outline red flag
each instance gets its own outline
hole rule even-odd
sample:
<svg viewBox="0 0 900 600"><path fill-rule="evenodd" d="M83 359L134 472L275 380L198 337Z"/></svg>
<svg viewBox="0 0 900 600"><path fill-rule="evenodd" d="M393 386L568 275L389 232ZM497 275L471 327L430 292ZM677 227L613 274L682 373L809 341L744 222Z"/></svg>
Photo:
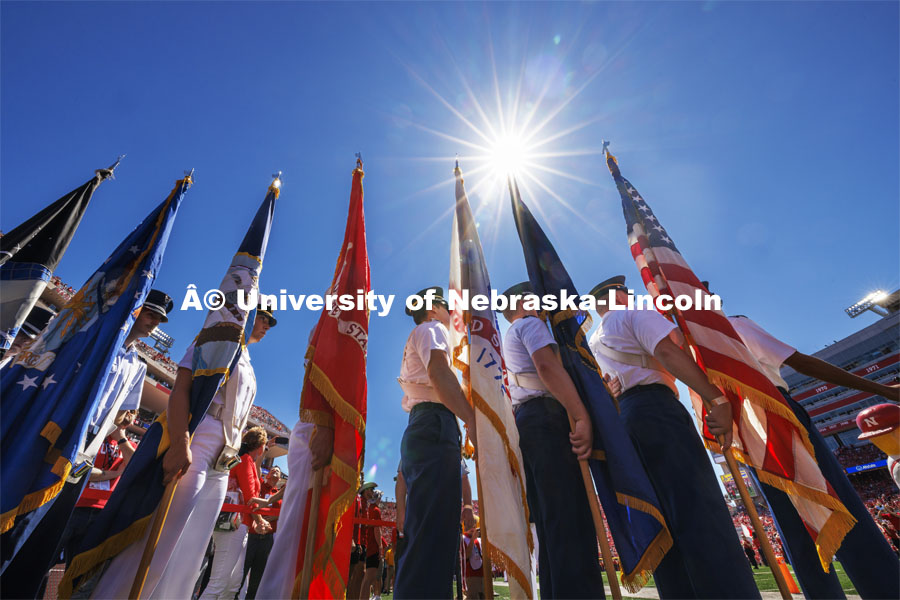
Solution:
<svg viewBox="0 0 900 600"><path fill-rule="evenodd" d="M327 293L336 296L348 295L354 297L354 309L342 310L337 300L324 309L315 329L306 354L307 363L301 395L301 421L334 428L334 455L325 475L318 512L311 520L316 529L312 557L312 576L308 598L344 599L346 592L352 531L353 505L359 485L358 479L363 460L366 412L366 359L368 324L368 311L364 302L356 299L370 291L370 277L365 235L362 180L363 176L362 163L358 161L353 176L347 225L332 284ZM298 567L293 592L295 598L307 592L300 589L300 573L304 560L306 534L310 521L307 514L303 534L299 540Z"/></svg>

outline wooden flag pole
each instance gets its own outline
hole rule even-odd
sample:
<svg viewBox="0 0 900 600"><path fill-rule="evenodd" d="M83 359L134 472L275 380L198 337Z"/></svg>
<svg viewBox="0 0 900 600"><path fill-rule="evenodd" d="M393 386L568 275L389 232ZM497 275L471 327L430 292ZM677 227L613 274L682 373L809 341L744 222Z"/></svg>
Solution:
<svg viewBox="0 0 900 600"><path fill-rule="evenodd" d="M140 598L159 539L174 493L177 483L177 478L173 478L166 487L160 502L154 514L153 526L151 530L128 596L131 600L136 600Z"/></svg>
<svg viewBox="0 0 900 600"><path fill-rule="evenodd" d="M774 576L783 600L791 600L792 596L789 590L787 582L779 567L768 537L762 524L733 454L733 450L729 447L724 453L728 466L749 516L758 539L764 556Z"/></svg>
<svg viewBox="0 0 900 600"><path fill-rule="evenodd" d="M315 472L309 516L307 526L307 535L305 543L304 560L301 575L299 593L298 598L308 598L312 575L313 558L312 556L314 546L319 507L323 484L324 476L324 467Z"/></svg>
<svg viewBox="0 0 900 600"><path fill-rule="evenodd" d="M599 501L595 491L587 460L578 460L579 465L596 533L600 543L601 553L604 563L604 568L608 577L611 593L614 600L621 600L622 597L618 579L616 574L614 561L600 510ZM569 416L570 429L574 432L575 427L574 420Z"/></svg>
<svg viewBox="0 0 900 600"><path fill-rule="evenodd" d="M478 493L479 505L479 525L482 531L482 540L483 550L482 554L483 566L484 593L486 598L491 599L494 597L493 592L493 579L492 564L490 550L490 544L488 536L488 531L486 527L486 513L482 485L481 481L478 455L476 453L476 484ZM464 571L460 574L464 577ZM474 543L474 538L470 543Z"/></svg>

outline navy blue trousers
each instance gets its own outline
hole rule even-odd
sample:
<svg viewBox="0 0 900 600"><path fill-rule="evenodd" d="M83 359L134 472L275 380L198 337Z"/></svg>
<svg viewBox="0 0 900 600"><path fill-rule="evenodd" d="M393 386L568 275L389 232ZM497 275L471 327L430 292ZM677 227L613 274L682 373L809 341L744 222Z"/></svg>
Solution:
<svg viewBox="0 0 900 600"><path fill-rule="evenodd" d="M761 598L725 503L708 456L687 410L667 386L656 384L631 388L619 397L620 415L655 489L673 539L673 545L653 574L661 598Z"/></svg>
<svg viewBox="0 0 900 600"><path fill-rule="evenodd" d="M599 564L597 539L578 461L571 449L569 422L564 407L550 396L532 399L516 407L515 415L526 478L526 491L529 510L536 527L539 544L539 562L540 594L542 599L564 598L568 599L605 598L601 569Z"/></svg>
<svg viewBox="0 0 900 600"><path fill-rule="evenodd" d="M454 414L442 404L422 403L413 407L401 444L401 471L407 485L407 499L405 525L406 548L398 560L394 593L395 599L447 599L451 595L460 524L462 487L460 469L461 454L459 429Z"/></svg>
<svg viewBox="0 0 900 600"><path fill-rule="evenodd" d="M900 598L900 562L874 521L834 455L830 450L803 407L782 390L782 394L803 426L807 429L820 469L857 522L847 535L836 555L862 598ZM778 530L804 595L809 598L845 598L834 568L828 574L822 570L815 546L796 510L784 492L766 484L762 484L762 490L772 510Z"/></svg>

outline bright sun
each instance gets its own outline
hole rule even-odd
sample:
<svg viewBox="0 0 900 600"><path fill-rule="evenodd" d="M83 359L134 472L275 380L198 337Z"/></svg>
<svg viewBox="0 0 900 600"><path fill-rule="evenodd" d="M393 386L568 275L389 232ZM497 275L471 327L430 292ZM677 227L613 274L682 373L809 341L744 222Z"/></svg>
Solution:
<svg viewBox="0 0 900 600"><path fill-rule="evenodd" d="M527 162L528 154L525 142L521 135L514 133L506 133L499 136L488 150L488 161L495 176L505 182L506 178L511 175L515 176L521 173Z"/></svg>

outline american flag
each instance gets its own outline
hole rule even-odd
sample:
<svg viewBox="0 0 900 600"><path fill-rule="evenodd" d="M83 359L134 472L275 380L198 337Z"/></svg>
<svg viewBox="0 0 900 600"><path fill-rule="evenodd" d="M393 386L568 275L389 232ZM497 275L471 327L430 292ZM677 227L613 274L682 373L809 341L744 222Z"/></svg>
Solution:
<svg viewBox="0 0 900 600"><path fill-rule="evenodd" d="M779 391L764 374L758 362L721 311L702 310L702 304L686 310L672 309L666 316L676 322L687 340L697 364L705 371L711 382L720 388L732 404L734 418L733 443L734 453L738 460L756 468L760 480L787 492L816 545L823 569L827 571L834 555L846 534L856 522L820 471L806 430L798 421ZM621 174L615 157L608 152L607 163L621 197L630 249L645 286L653 297L686 295L693 299L698 292L703 299L709 294L676 247L672 239L635 188ZM696 395L692 393L695 409L707 445L716 452L723 451L706 426L704 410Z"/></svg>

